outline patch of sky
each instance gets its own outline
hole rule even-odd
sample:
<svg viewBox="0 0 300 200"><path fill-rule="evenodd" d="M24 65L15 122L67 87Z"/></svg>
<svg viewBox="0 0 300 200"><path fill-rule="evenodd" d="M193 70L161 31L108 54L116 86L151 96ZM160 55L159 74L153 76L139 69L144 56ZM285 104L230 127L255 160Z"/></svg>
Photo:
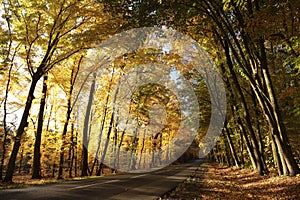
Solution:
<svg viewBox="0 0 300 200"><path fill-rule="evenodd" d="M172 47L171 42L167 42L169 43L165 43L162 45L162 49L163 53L168 54L170 54L170 52L172 49Z"/></svg>
<svg viewBox="0 0 300 200"><path fill-rule="evenodd" d="M176 82L176 83L179 82L180 77L181 75L180 71L178 71L173 65L170 69L169 77L170 75L170 80Z"/></svg>
<svg viewBox="0 0 300 200"><path fill-rule="evenodd" d="M155 9L154 11L150 12L150 15L157 15L155 14L157 13Z"/></svg>

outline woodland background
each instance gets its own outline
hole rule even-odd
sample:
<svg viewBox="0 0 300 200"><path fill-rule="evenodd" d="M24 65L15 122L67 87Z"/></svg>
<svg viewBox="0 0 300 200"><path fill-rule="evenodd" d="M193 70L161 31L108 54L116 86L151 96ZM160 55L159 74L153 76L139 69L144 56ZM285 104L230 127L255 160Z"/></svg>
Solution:
<svg viewBox="0 0 300 200"><path fill-rule="evenodd" d="M34 178L55 177L59 179L77 176L101 175L109 170L102 162L106 155L116 153L116 150L108 148L97 148L98 157L90 154L83 142L94 141L88 148L96 148L101 142L108 146L112 143L121 148L134 152L149 152L164 148L176 132L180 109L174 101L173 94L156 85L148 85L142 88L132 97L132 115L146 125L149 121L147 110L151 105L161 103L167 111L168 118L166 128L156 136L144 139L128 136L116 128L118 124L117 111L113 106L113 88L118 87L118 81L127 71L141 63L166 63L171 68L175 66L182 76L191 81L199 102L201 115L199 133L191 149L182 157L181 162L194 157L196 147L200 146L209 122L210 112L209 94L203 78L190 68L182 65L179 56L151 49L143 49L123 56L89 77L91 85L84 85L87 69L82 64L89 51L97 46L100 42L117 33L139 27L166 26L177 30L192 37L208 52L221 74L226 86L228 110L223 130L217 144L208 156L219 163L246 168L252 168L262 175L268 173L270 168L276 168L278 175L299 175L300 151L299 145L300 123L300 76L299 72L300 64L300 0L200 0L196 1L180 0L156 0L152 1L140 0L56 0L52 1L16 0L1 0L0 73L1 86L0 99L1 118L0 135L0 178L5 182L11 182L16 174L22 175L29 174ZM130 162L133 166L145 164L155 166L161 161L141 157ZM99 128L99 132L93 133L88 125L93 121ZM101 135L104 140L92 140L91 135ZM87 96L77 95L83 91ZM98 104L89 103L92 99ZM172 154L171 149L165 158Z"/></svg>

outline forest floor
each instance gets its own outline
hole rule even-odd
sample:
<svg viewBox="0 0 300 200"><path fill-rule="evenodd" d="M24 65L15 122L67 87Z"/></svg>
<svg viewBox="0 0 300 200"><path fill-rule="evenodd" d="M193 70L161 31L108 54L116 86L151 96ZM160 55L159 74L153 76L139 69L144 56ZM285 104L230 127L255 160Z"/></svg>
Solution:
<svg viewBox="0 0 300 200"><path fill-rule="evenodd" d="M276 172L272 172L269 174L264 176L260 176L254 171L250 169L244 169L232 168L209 163L211 164L205 164L200 167L193 176L188 178L187 180L172 191L160 198L165 200L178 199L192 199L196 200L201 199L228 199L233 200L254 199L300 199L300 176L293 177L281 176L276 176Z"/></svg>

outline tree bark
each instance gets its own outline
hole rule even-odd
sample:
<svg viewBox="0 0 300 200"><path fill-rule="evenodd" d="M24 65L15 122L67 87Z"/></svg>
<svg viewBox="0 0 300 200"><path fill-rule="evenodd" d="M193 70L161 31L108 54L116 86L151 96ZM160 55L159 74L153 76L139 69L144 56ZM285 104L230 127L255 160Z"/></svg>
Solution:
<svg viewBox="0 0 300 200"><path fill-rule="evenodd" d="M98 158L101 144L102 140L102 137L104 128L107 115L109 99L111 95L110 92L114 75L114 70L113 70L109 85L108 92L106 98L105 104L101 121L99 134L99 138L96 152L95 156L91 170L91 173L93 173L94 169L96 163L98 163L100 159ZM97 170L96 174L98 174L99 170Z"/></svg>
<svg viewBox="0 0 300 200"><path fill-rule="evenodd" d="M233 85L235 88L242 107L244 120L245 120L247 125L250 136L250 139L252 146L256 162L256 166L259 173L259 174L263 175L267 171L264 167L261 154L263 152L259 152L259 147L257 139L255 135L255 133L252 126L252 123L248 107L245 98L238 80L235 73L231 59L229 47L226 41L225 40L224 47L227 62L232 78Z"/></svg>
<svg viewBox="0 0 300 200"><path fill-rule="evenodd" d="M2 146L2 153L0 169L0 180L4 179L3 178L3 170L5 159L7 148L6 148L8 133L9 131L7 125L7 103L9 91L11 79L11 75L13 66L12 64L9 69L8 78L6 85L4 101L3 106L3 111L4 111L3 115L3 119L4 135Z"/></svg>
<svg viewBox="0 0 300 200"><path fill-rule="evenodd" d="M119 91L119 87L121 83L119 79L117 86L114 98L112 104L113 104L112 111L111 119L109 124L109 128L108 130L105 144L101 159L99 168L97 174L97 176L102 175L103 172L104 162L107 152L107 150L113 126L114 126L115 114L115 104L117 96ZM113 79L114 72L113 70L113 74L112 77Z"/></svg>
<svg viewBox="0 0 300 200"><path fill-rule="evenodd" d="M89 124L91 119L90 118L91 110L92 108L93 98L95 91L96 78L96 74L94 74L94 77L91 85L89 97L88 103L85 116L83 132L83 136L82 153L82 169L81 176L88 176L88 140Z"/></svg>
<svg viewBox="0 0 300 200"><path fill-rule="evenodd" d="M35 140L34 150L34 154L32 170L32 179L38 179L42 178L41 171L41 155L40 150L42 134L44 118L44 112L46 103L47 91L47 85L48 75L46 74L44 75L42 93L43 95L41 99L40 106L40 108L38 118L38 122Z"/></svg>
<svg viewBox="0 0 300 200"><path fill-rule="evenodd" d="M67 104L66 121L65 121L63 130L62 135L62 143L60 151L59 167L57 180L58 179L62 179L63 177L63 173L64 155L64 149L66 144L65 143L65 139L67 132L70 119L71 119L71 115L73 107L72 103L72 96L74 87L80 66L81 62L82 62L83 56L81 56L78 63L77 68L72 68L70 82L70 87L69 91L67 95L68 97ZM74 104L76 100L75 98L75 100L73 103ZM78 94L76 98L77 98L79 94Z"/></svg>
<svg viewBox="0 0 300 200"><path fill-rule="evenodd" d="M21 138L25 129L26 126L27 128L28 122L27 122L29 115L30 109L32 105L32 102L34 98L34 93L36 86L37 83L40 78L41 77L36 74L34 74L32 80L28 94L25 107L21 120L19 127L18 127L16 135L15 140L11 154L7 167L7 169L5 177L3 181L4 182L12 182L13 175L15 166L15 163L19 149L21 145Z"/></svg>
<svg viewBox="0 0 300 200"><path fill-rule="evenodd" d="M69 96L68 101L68 106L66 116L66 121L65 121L63 130L62 135L62 144L60 150L60 152L59 167L57 179L62 179L63 177L63 173L64 157L64 151L66 144L65 138L67 133L68 126L71 116L71 111L72 113L71 106L71 99Z"/></svg>
<svg viewBox="0 0 300 200"><path fill-rule="evenodd" d="M289 142L284 124L282 119L277 100L268 68L268 64L267 60L266 51L264 44L264 40L261 38L259 42L260 50L260 58L262 70L262 78L265 82L266 87L266 91L268 96L269 103L263 104L269 106L268 110L271 112L265 112L266 116L273 131L272 130L275 139L275 143L277 146L279 155L281 159L281 163L283 166L283 170L285 163L288 170L285 175L289 175L293 176L300 173L300 170L294 157ZM261 99L260 103L261 102L265 99Z"/></svg>
<svg viewBox="0 0 300 200"><path fill-rule="evenodd" d="M97 176L101 176L103 173L104 166L104 162L107 152L108 146L110 139L110 135L112 130L114 119L114 113L113 111L109 125L109 127L107 135L105 144L101 159L99 168L97 174Z"/></svg>
<svg viewBox="0 0 300 200"><path fill-rule="evenodd" d="M74 177L72 176L73 166L75 155L75 153L74 146L78 144L75 144L74 137L74 121L71 125L71 137L70 152L71 156L70 154L71 159L70 157L69 172L69 178L70 178Z"/></svg>
<svg viewBox="0 0 300 200"><path fill-rule="evenodd" d="M233 142L231 138L230 133L228 128L225 128L224 130L225 134L230 150L235 166L238 167L240 166L240 164L235 148Z"/></svg>

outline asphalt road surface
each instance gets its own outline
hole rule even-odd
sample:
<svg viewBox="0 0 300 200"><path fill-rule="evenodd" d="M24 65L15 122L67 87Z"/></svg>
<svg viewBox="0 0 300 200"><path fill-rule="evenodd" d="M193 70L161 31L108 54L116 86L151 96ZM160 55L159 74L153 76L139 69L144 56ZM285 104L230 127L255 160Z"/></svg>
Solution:
<svg viewBox="0 0 300 200"><path fill-rule="evenodd" d="M179 183L184 181L188 177L192 175L201 163L201 159L191 163L170 166L153 172L141 174L124 174L81 180L68 181L61 183L37 186L31 186L19 189L8 189L0 191L0 200L25 200L29 199L52 200L64 200L87 199L96 200L109 199L120 200L124 199L137 200L141 200L156 199L176 187Z"/></svg>

